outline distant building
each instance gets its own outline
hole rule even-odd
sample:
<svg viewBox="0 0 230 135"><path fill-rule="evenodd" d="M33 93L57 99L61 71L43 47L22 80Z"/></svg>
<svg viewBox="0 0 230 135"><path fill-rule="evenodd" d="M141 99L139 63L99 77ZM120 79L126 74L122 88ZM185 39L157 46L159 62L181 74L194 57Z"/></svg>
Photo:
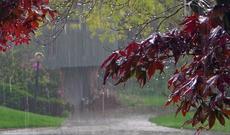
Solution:
<svg viewBox="0 0 230 135"><path fill-rule="evenodd" d="M118 47L117 43L112 44L106 41L102 43L96 38L92 38L90 33L85 26L82 26L81 29L72 29L67 26L66 28L58 38L52 44L47 46L45 54L46 60L44 61L48 69L60 69L61 73L62 82L60 85L60 91L64 91L64 97L67 101L76 106L79 107L81 103L81 100L85 99L90 98L92 92L98 89L102 85L98 77L98 72L99 66L102 62L111 52L105 51L107 47L115 49Z"/></svg>

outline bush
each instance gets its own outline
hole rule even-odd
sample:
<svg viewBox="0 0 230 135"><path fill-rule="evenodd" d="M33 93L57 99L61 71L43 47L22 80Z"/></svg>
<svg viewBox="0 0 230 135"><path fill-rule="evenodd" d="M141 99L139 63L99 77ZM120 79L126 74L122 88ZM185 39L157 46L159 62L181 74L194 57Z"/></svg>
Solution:
<svg viewBox="0 0 230 135"><path fill-rule="evenodd" d="M53 98L48 99L43 97L37 97L37 99L35 102L34 96L28 92L27 91L26 89L19 86L13 85L4 84L0 84L0 105L6 106L11 108L33 112L41 114L57 116L62 116L65 110L66 106L65 102L61 99Z"/></svg>

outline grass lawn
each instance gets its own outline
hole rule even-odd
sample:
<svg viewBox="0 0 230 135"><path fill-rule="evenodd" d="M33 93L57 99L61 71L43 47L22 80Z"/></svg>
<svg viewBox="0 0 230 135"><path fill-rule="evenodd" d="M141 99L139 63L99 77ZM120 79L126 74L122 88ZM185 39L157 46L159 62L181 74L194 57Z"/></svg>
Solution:
<svg viewBox="0 0 230 135"><path fill-rule="evenodd" d="M167 100L167 98L166 97L153 95L149 96L130 94L124 94L120 93L119 96L119 100L121 103L122 104L126 106L133 107L146 106L144 107L153 106L163 106Z"/></svg>
<svg viewBox="0 0 230 135"><path fill-rule="evenodd" d="M154 117L150 118L150 121L153 123L157 123L155 124L168 127L177 128L181 128L181 127L185 121L190 119L191 117L192 119L192 113L187 113L189 114L185 117L184 117L180 114L179 113L177 117L175 117L175 112L174 114L162 115L163 116ZM230 132L230 120L228 120L226 119L225 127L221 125L220 126L218 119L215 124L215 125L212 130L217 131L226 132ZM186 126L182 128L190 129L193 129L193 127L189 125Z"/></svg>
<svg viewBox="0 0 230 135"><path fill-rule="evenodd" d="M32 113L20 111L4 107L0 107L0 128L20 128L37 127L57 127L61 125L64 121L64 118L55 117L40 115Z"/></svg>

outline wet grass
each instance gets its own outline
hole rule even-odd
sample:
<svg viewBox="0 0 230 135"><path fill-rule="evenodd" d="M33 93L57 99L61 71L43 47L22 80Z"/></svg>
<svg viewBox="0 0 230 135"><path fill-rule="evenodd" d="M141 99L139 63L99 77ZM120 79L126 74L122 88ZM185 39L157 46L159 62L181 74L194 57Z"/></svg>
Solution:
<svg viewBox="0 0 230 135"><path fill-rule="evenodd" d="M119 100L123 106L124 105L130 107L141 107L139 106L143 107L144 105L144 107L159 106L163 106L167 100L167 98L162 96L152 95L142 95L132 94L128 94L120 93L119 96Z"/></svg>
<svg viewBox="0 0 230 135"><path fill-rule="evenodd" d="M150 122L155 123L158 125L165 126L165 127L178 128L182 128L181 126L182 126L185 121L190 119L191 117L192 119L193 113L188 113L185 118L180 114L179 113L177 117L175 117L175 113L171 113L173 114L164 115L150 118ZM225 119L227 120L226 121L225 126L220 125L220 124L217 120L215 124L215 125L212 130L214 131L227 132L229 133L230 131L230 120ZM188 125L183 127L183 128L187 129L195 129L192 126Z"/></svg>
<svg viewBox="0 0 230 135"><path fill-rule="evenodd" d="M40 115L32 113L20 111L4 107L0 107L0 127L1 129L12 128L23 128L40 127L59 127L64 122L64 118L55 117Z"/></svg>

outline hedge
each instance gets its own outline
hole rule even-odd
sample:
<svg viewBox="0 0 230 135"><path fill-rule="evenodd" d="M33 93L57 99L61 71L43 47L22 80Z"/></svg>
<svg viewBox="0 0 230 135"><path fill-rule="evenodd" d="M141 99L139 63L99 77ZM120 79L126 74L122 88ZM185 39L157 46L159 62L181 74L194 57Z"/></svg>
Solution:
<svg viewBox="0 0 230 135"><path fill-rule="evenodd" d="M65 111L65 108L67 108L65 103L62 99L52 98L49 99L44 97L37 97L36 103L34 97L31 93L30 93L24 88L19 86L13 85L4 84L0 84L0 105L6 106L12 108L25 111L33 112L41 114L57 116L62 116Z"/></svg>

